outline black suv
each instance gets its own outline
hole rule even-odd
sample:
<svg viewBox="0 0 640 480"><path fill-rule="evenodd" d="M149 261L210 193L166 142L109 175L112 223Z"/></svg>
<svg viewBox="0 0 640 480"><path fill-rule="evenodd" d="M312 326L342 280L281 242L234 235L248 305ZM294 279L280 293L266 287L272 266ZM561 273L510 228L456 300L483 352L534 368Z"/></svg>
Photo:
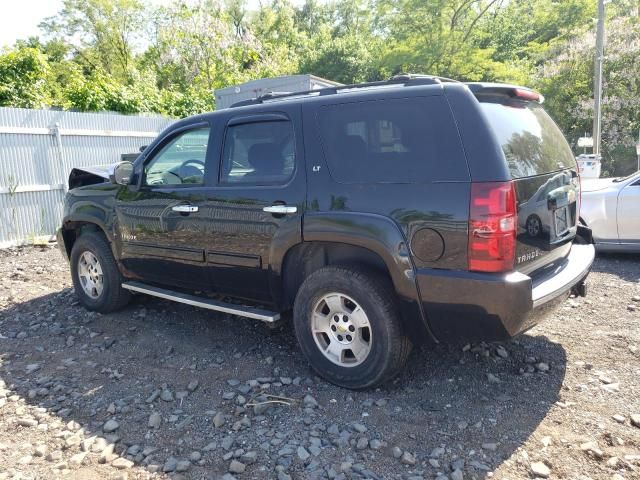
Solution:
<svg viewBox="0 0 640 480"><path fill-rule="evenodd" d="M579 224L580 183L575 159L561 132L542 107L542 97L530 89L500 84L462 83L436 77L406 75L386 81L291 94L273 94L226 109L181 120L168 128L132 162L117 163L108 173L95 169L73 169L58 242L70 261L74 287L83 306L104 313L124 307L133 291L273 323L291 311L299 346L315 370L331 382L349 388L367 388L387 380L402 368L414 343L455 339L505 339L526 331L571 293L585 295L584 281L595 257L589 230Z"/></svg>

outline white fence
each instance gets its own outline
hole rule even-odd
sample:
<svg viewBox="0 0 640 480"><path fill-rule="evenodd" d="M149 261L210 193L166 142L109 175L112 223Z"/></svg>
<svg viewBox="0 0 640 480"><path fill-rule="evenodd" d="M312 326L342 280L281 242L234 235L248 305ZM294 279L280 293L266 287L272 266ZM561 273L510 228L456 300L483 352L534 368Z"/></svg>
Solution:
<svg viewBox="0 0 640 480"><path fill-rule="evenodd" d="M45 110L0 108L0 248L22 244L47 241L51 239L60 223L64 196L69 172L72 167L106 165L119 161L121 153L136 153L140 146L147 144L163 129L171 123L171 119L155 116L130 116L108 113L85 113Z"/></svg>

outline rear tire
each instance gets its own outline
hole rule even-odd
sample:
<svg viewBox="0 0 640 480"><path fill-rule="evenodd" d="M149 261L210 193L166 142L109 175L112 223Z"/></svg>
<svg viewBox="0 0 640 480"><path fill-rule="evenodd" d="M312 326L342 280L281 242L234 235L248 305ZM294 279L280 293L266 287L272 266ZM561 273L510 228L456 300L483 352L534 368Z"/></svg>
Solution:
<svg viewBox="0 0 640 480"><path fill-rule="evenodd" d="M411 342L404 334L394 290L390 282L378 274L356 267L327 266L309 275L299 289L294 306L294 323L296 335L302 351L314 370L321 376L334 384L351 389L364 389L378 385L394 377L404 365L412 348Z"/></svg>
<svg viewBox="0 0 640 480"><path fill-rule="evenodd" d="M123 279L106 238L101 233L89 232L80 236L73 245L70 257L71 276L76 294L81 304L88 309L102 313L108 313L122 308L130 301L130 292L121 287Z"/></svg>

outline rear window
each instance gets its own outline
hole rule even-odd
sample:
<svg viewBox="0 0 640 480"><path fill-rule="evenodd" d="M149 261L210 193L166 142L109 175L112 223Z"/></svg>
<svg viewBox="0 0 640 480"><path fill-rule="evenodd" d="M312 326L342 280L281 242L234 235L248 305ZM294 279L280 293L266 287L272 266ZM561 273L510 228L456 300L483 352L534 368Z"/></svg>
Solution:
<svg viewBox="0 0 640 480"><path fill-rule="evenodd" d="M498 139L506 157L512 178L521 178L553 172L568 168L575 168L576 163L572 152L562 133L551 118L538 103L511 99L507 100L502 99L490 100L481 99L481 106Z"/></svg>
<svg viewBox="0 0 640 480"><path fill-rule="evenodd" d="M440 96L378 100L325 106L321 108L319 115L320 131L324 151L332 178L341 183L415 183L436 180L460 180L468 178L466 162L451 112L445 99Z"/></svg>

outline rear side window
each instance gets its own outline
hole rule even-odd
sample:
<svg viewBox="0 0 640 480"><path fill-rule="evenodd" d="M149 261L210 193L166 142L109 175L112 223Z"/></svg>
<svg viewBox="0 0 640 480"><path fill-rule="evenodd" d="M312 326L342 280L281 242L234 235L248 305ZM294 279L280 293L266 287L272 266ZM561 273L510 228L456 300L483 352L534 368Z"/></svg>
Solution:
<svg viewBox="0 0 640 480"><path fill-rule="evenodd" d="M440 96L381 100L324 106L319 113L320 132L324 151L331 174L335 180L341 183L416 183L437 180L463 180L468 178L466 162L450 109L445 99Z"/></svg>
<svg viewBox="0 0 640 480"><path fill-rule="evenodd" d="M263 121L236 125L228 127L225 137L222 163L221 182L231 184L281 184L286 183L293 173L295 164L295 145L292 124L288 121Z"/></svg>
<svg viewBox="0 0 640 480"><path fill-rule="evenodd" d="M498 139L507 160L512 178L520 178L554 172L567 168L575 168L576 164L573 154L562 133L555 123L538 103L497 97L495 98L480 99L482 109Z"/></svg>

